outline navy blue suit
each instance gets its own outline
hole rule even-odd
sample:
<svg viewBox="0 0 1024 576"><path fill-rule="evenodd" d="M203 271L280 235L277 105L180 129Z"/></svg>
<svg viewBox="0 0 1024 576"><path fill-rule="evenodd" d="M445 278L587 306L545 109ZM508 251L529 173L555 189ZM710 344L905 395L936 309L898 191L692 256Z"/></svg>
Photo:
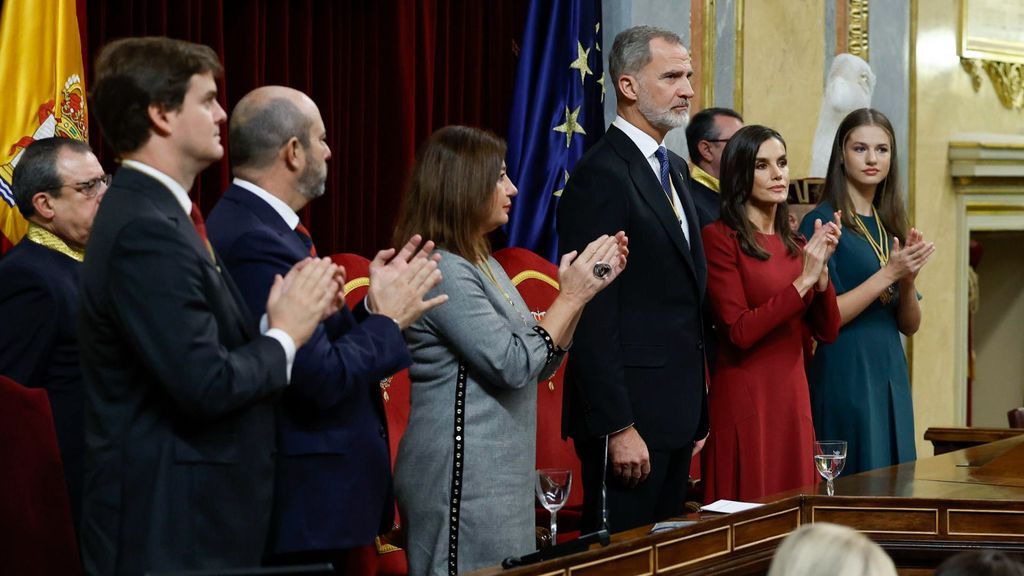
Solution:
<svg viewBox="0 0 1024 576"><path fill-rule="evenodd" d="M346 307L321 324L307 343L298 350L290 382L278 411L278 465L270 548L275 553L344 549L367 544L380 532L391 527L393 509L388 441L378 382L412 363L400 330L390 318L368 314L360 304L355 317ZM295 263L309 256L309 249L273 208L253 193L234 185L228 188L207 219L209 239L221 257L256 319L265 312L265 303L275 274L284 275Z"/></svg>
<svg viewBox="0 0 1024 576"><path fill-rule="evenodd" d="M81 505L82 464L84 449L84 396L76 324L79 302L79 262L68 256L24 238L0 262L0 373L28 387L46 389L49 398L74 518L77 526Z"/></svg>
<svg viewBox="0 0 1024 576"><path fill-rule="evenodd" d="M136 575L148 572L251 567L261 563L270 520L273 495L274 408L278 394L287 384L285 350L274 338L259 335L233 281L211 257L188 214L166 186L145 173L123 166L117 173L97 212L81 272L78 330L85 394L85 451L81 531L82 554L87 575Z"/></svg>
<svg viewBox="0 0 1024 576"><path fill-rule="evenodd" d="M700 228L702 229L709 224L720 219L721 205L721 199L719 194L695 179L692 176L687 179L687 186L691 193L693 202L696 208ZM709 360L713 357L709 355Z"/></svg>

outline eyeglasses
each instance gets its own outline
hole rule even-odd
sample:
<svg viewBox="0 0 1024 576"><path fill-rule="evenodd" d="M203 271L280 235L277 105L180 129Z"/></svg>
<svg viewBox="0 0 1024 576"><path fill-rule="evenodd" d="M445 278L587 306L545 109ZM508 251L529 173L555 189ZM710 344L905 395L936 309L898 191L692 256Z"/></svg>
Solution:
<svg viewBox="0 0 1024 576"><path fill-rule="evenodd" d="M105 175L85 181L72 184L63 184L59 188L70 188L90 199L96 197L99 193L107 188L112 180L112 174L103 174Z"/></svg>

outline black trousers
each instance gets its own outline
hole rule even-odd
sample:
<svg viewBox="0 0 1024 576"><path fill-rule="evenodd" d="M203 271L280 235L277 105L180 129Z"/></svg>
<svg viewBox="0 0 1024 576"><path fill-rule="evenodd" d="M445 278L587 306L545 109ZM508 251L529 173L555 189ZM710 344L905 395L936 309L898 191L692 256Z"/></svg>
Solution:
<svg viewBox="0 0 1024 576"><path fill-rule="evenodd" d="M584 494L582 529L585 533L599 529L601 522L601 477L606 477L609 530L614 533L684 515L692 448L691 443L680 449L668 451L650 450L651 473L643 482L632 488L626 486L609 470L604 470L605 438L574 440L575 447L582 464L582 482Z"/></svg>

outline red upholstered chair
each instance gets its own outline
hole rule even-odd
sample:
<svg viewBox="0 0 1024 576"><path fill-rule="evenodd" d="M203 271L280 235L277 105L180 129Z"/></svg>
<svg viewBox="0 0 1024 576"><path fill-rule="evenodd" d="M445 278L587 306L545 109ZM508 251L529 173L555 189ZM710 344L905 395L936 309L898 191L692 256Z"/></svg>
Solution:
<svg viewBox="0 0 1024 576"><path fill-rule="evenodd" d="M370 574L378 576L403 576L408 574L407 562L404 550L391 541L401 538L398 512L396 507L394 530L389 534L378 538L375 546L365 547L350 554L346 574ZM400 440L407 426L410 408L410 382L407 370L403 369L391 377L381 382L381 390L389 433L390 452L393 466ZM346 304L351 308L365 297L369 284L369 260L359 255L344 253L331 256L332 260L346 269L345 296Z"/></svg>
<svg viewBox="0 0 1024 576"><path fill-rule="evenodd" d="M0 573L32 576L56 574L76 576L83 574L53 419L47 393L41 389L29 389L4 376L0 376L0 488Z"/></svg>
<svg viewBox="0 0 1024 576"><path fill-rule="evenodd" d="M538 384L537 419L536 468L567 468L573 471L574 481L567 504L558 513L558 541L573 540L580 535L580 524L582 509L581 467L571 439L561 439L561 422L564 368L564 362L554 376ZM506 248L498 251L493 255L514 283L534 317L542 317L558 294L557 266L530 251L520 248ZM548 527L549 513L537 504L538 526Z"/></svg>

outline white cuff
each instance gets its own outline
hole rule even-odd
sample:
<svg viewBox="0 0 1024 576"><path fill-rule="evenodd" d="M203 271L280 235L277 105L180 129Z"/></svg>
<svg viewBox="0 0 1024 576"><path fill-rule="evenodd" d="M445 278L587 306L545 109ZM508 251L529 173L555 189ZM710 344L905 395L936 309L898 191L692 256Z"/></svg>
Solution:
<svg viewBox="0 0 1024 576"><path fill-rule="evenodd" d="M286 381L290 384L292 369L296 354L297 348L292 337L282 330L277 328L268 328L269 323L266 313L260 318L260 332L264 335L272 338L278 341L281 345L284 351L286 358Z"/></svg>

